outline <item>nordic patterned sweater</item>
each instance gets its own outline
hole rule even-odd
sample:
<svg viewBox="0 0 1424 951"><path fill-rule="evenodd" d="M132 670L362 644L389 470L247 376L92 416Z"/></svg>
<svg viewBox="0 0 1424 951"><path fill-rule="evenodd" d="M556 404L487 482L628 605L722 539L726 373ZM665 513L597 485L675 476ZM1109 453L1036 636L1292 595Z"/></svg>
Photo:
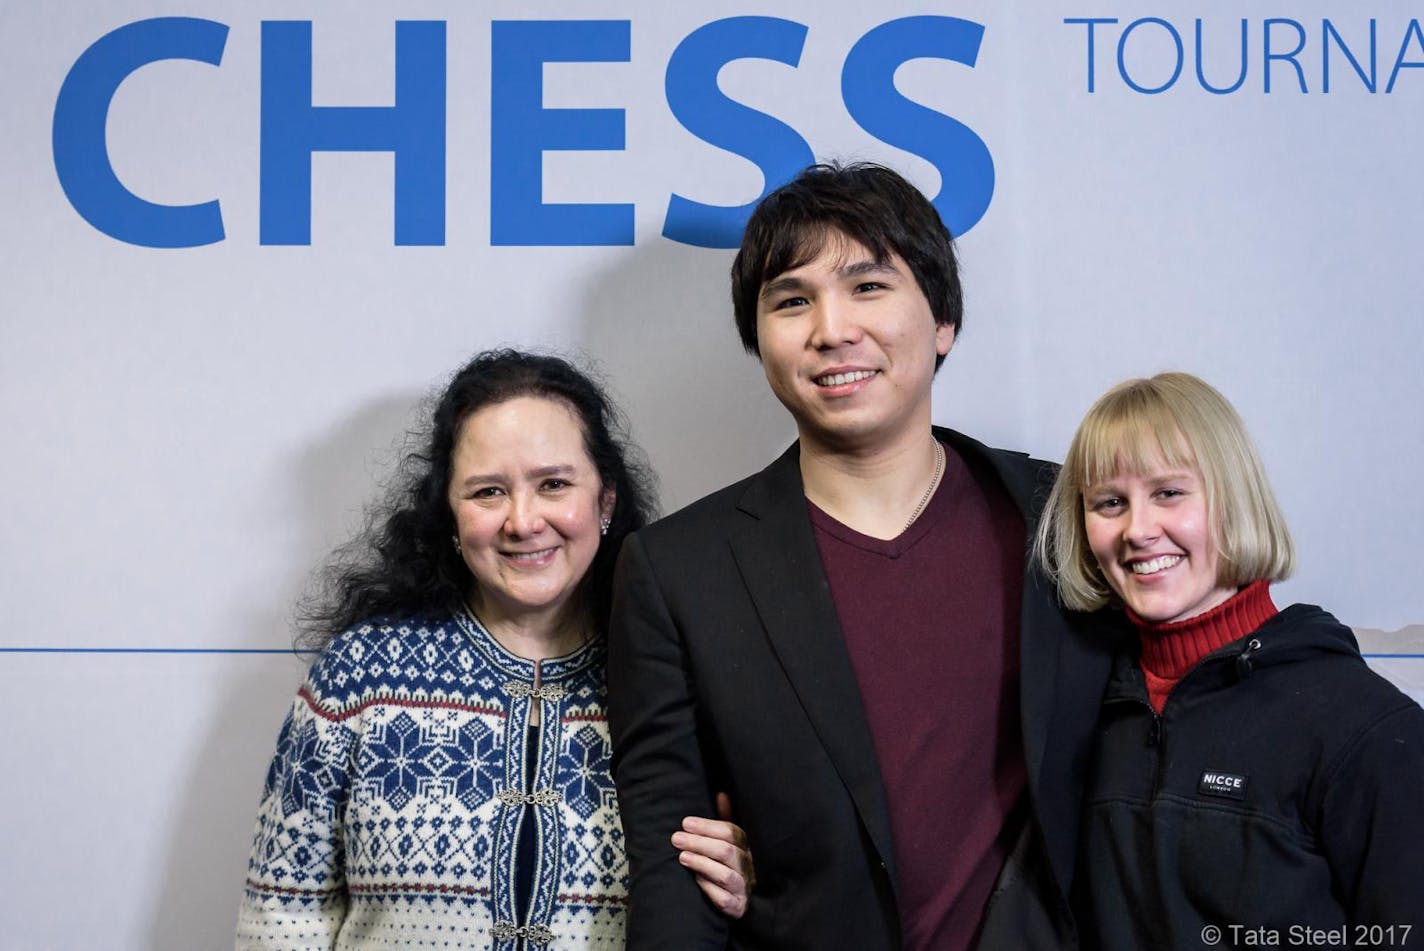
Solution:
<svg viewBox="0 0 1424 951"><path fill-rule="evenodd" d="M535 664L503 649L472 615L460 608L454 615L366 623L335 638L312 667L281 729L263 792L238 926L237 949L491 949L495 951L621 951L624 943L628 867L610 768L610 745L605 712L605 644L597 640L564 657L542 661L538 694L534 690ZM516 921L516 852L525 816L537 821L533 887L526 920ZM533 703L542 704L535 775L526 777L526 737Z"/></svg>

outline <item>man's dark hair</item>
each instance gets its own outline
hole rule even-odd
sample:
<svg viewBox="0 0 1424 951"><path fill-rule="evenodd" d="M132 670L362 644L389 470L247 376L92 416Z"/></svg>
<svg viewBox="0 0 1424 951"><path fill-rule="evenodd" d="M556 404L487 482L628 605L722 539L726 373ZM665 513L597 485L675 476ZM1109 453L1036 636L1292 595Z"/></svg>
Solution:
<svg viewBox="0 0 1424 951"><path fill-rule="evenodd" d="M915 187L892 169L872 163L812 165L762 200L750 218L731 270L734 317L741 340L747 352L759 355L756 321L758 297L765 282L814 259L837 234L863 245L881 263L894 253L904 260L929 303L936 324L952 326L957 336L962 323L963 300L953 239L931 202Z"/></svg>

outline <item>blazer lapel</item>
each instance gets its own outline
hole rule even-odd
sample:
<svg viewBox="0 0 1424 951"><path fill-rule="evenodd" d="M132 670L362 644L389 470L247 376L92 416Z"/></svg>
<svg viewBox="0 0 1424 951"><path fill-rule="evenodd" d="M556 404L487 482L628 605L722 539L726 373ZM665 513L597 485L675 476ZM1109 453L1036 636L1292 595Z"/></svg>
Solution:
<svg viewBox="0 0 1424 951"><path fill-rule="evenodd" d="M798 444L794 445L753 481L738 506L754 520L731 540L734 557L774 650L802 706L852 798L871 839L895 882L892 842L888 809L868 724L812 530L800 476Z"/></svg>

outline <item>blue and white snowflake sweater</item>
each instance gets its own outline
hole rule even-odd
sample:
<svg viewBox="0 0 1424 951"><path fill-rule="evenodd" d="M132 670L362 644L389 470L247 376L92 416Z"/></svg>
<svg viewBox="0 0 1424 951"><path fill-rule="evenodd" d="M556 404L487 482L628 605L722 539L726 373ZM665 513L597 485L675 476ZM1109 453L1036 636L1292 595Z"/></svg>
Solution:
<svg viewBox="0 0 1424 951"><path fill-rule="evenodd" d="M605 715L604 644L600 640L540 665L540 689L534 690L535 664L503 649L472 615L462 609L453 616L362 624L335 639L314 664L282 727L264 788L238 927L238 949L378 949L417 948L563 951L623 948L627 887L626 857L610 768L610 744ZM516 920L516 854L521 825L528 817L537 822L533 888L526 919ZM526 776L528 726L533 703L542 704L534 777Z"/></svg>

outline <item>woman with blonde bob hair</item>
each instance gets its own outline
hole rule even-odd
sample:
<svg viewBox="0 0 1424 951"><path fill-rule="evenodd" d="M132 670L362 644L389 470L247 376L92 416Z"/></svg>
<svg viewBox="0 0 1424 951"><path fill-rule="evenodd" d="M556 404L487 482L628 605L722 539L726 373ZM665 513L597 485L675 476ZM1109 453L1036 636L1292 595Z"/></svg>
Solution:
<svg viewBox="0 0 1424 951"><path fill-rule="evenodd" d="M1038 528L1034 551L1070 609L1119 611L1135 636L1116 660L1104 697L1085 804L1077 894L1087 945L1105 950L1303 943L1336 947L1383 943L1424 948L1424 710L1364 665L1351 630L1317 606L1299 604L1277 610L1268 586L1288 576L1294 563L1293 543L1256 451L1237 412L1214 388L1188 373L1165 373L1118 384L1092 406L1074 438Z"/></svg>

